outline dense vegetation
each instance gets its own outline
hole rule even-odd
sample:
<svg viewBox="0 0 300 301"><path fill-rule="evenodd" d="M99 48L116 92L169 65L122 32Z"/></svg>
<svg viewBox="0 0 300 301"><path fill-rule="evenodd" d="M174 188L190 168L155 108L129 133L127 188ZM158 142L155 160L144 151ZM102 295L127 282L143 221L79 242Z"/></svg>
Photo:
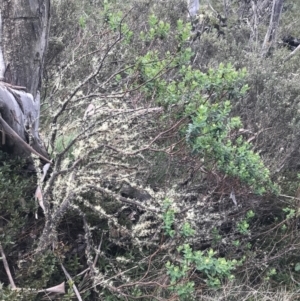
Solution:
<svg viewBox="0 0 300 301"><path fill-rule="evenodd" d="M280 41L287 36L299 36L297 6L293 1L285 1L276 40L266 54L263 46L272 10L272 1L213 1L200 7L199 16L189 20L186 1L160 1L52 0L52 20L42 94L43 139L54 163L48 170L30 174L24 161L1 153L0 178L1 209L0 216L1 256L5 255L18 290L10 290L7 269L0 272L0 300L172 300L296 300L300 281L298 184L299 134L299 59ZM65 281L66 293L60 294L52 288ZM39 192L35 201L33 195L37 187Z"/></svg>

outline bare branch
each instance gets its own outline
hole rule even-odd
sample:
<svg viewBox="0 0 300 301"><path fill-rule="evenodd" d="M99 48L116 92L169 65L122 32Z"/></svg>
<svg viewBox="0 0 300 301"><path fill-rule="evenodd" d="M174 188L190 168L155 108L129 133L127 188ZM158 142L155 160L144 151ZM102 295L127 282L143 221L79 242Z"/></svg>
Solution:
<svg viewBox="0 0 300 301"><path fill-rule="evenodd" d="M75 284L70 275L67 271L62 263L61 262L61 266L62 268L64 273L68 280L69 281L72 283L72 287L76 295L78 300L81 301L82 301L82 299L78 290Z"/></svg>
<svg viewBox="0 0 300 301"><path fill-rule="evenodd" d="M4 132L9 135L12 139L16 141L21 148L22 146L24 150L34 154L43 160L51 164L53 163L48 159L36 151L21 138L20 137L6 122L2 117L0 114L0 124L2 127Z"/></svg>
<svg viewBox="0 0 300 301"><path fill-rule="evenodd" d="M16 285L15 284L12 276L10 270L5 254L3 248L1 244L0 245L0 251L4 267L9 280L10 284L12 288L12 289L16 289Z"/></svg>
<svg viewBox="0 0 300 301"><path fill-rule="evenodd" d="M300 45L298 45L285 59L284 57L284 62L286 62L290 59L299 51L300 47Z"/></svg>

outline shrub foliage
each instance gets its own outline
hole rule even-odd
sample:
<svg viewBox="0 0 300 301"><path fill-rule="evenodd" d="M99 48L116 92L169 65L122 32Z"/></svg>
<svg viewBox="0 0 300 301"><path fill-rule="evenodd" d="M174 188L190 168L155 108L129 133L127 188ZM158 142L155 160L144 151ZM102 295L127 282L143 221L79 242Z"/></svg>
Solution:
<svg viewBox="0 0 300 301"><path fill-rule="evenodd" d="M9 258L8 263L13 269L13 278L22 291L10 291L6 274L1 272L2 300L10 300L50 298L43 289L55 286L68 278L68 288L62 299L103 300L199 300L204 296L223 294L218 288L229 288L236 284L252 287L256 285L280 281L290 285L299 270L299 257L295 251L299 240L294 234L297 227L298 211L293 200L282 206L282 193L293 190L296 171L290 167L297 153L297 63L294 58L282 62L288 51L273 45L266 58L260 54L272 7L264 1L252 6L246 1L238 5L216 0L202 9L192 22L187 17L187 4L179 1L81 1L53 1L52 21L44 80L42 117L46 144L53 161L44 182L42 172L29 178L22 169L25 163L3 157L0 169L1 223L1 246ZM285 16L294 12L295 7L288 7L282 16L283 24L279 36L289 29ZM40 190L39 205L31 198L37 185ZM290 277L286 265L295 267ZM232 294L234 300L240 300L241 294ZM59 294L53 292L51 297L59 299Z"/></svg>

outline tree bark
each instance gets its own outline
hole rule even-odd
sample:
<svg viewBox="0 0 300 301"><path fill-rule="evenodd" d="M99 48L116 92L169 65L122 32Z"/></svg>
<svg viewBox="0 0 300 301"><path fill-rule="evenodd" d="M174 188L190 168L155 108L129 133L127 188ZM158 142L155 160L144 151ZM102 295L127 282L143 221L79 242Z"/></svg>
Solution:
<svg viewBox="0 0 300 301"><path fill-rule="evenodd" d="M265 36L264 42L262 48L262 56L265 57L268 53L271 47L274 43L276 40L277 29L278 29L280 19L284 0L273 0L272 13L271 15L269 27L267 32Z"/></svg>
<svg viewBox="0 0 300 301"><path fill-rule="evenodd" d="M194 17L198 13L200 5L200 1L198 0L187 0L188 12L188 17Z"/></svg>
<svg viewBox="0 0 300 301"><path fill-rule="evenodd" d="M0 148L5 149L14 154L25 155L32 153L32 148L42 157L48 157L47 153L39 137L38 131L40 110L40 103L39 90L41 86L41 80L47 44L50 21L50 0L30 0L26 1L22 0L0 0L0 80L0 133L1 137L0 142ZM20 143L20 139L27 143Z"/></svg>

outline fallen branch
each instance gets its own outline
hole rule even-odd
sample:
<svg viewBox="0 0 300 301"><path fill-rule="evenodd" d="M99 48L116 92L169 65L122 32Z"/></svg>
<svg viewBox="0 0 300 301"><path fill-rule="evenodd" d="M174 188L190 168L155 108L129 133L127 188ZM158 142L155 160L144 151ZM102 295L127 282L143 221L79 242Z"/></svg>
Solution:
<svg viewBox="0 0 300 301"><path fill-rule="evenodd" d="M51 164L53 163L48 159L42 155L40 154L24 141L6 122L2 117L0 114L0 124L2 127L2 131L4 131L6 135L7 134L20 145L26 150L34 154L43 160Z"/></svg>
<svg viewBox="0 0 300 301"><path fill-rule="evenodd" d="M0 80L0 83L4 86L9 87L7 88L18 90L27 91L27 88L23 86L18 86L10 84L6 82Z"/></svg>
<svg viewBox="0 0 300 301"><path fill-rule="evenodd" d="M284 60L284 62L288 61L290 59L299 51L300 47L300 45L298 45Z"/></svg>

